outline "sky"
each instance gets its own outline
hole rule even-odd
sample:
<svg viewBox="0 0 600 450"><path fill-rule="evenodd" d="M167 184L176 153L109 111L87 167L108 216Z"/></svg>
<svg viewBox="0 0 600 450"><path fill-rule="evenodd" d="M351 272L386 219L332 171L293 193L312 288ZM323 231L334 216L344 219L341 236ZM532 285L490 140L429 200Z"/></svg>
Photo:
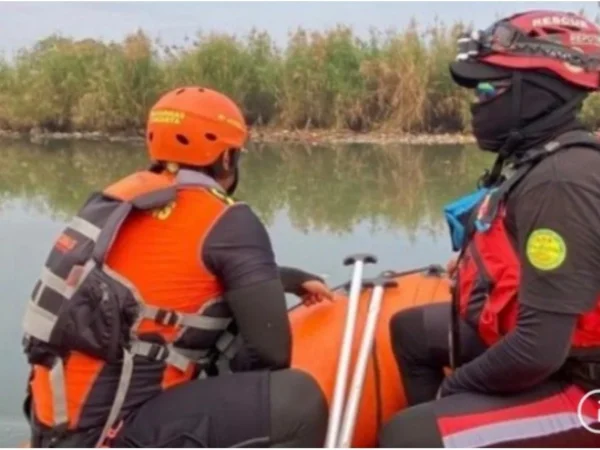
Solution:
<svg viewBox="0 0 600 450"><path fill-rule="evenodd" d="M244 35L254 27L269 32L279 45L286 44L288 32L298 27L321 30L332 27L339 23L352 26L359 35L365 35L372 26L380 30L392 28L403 28L413 17L422 25L431 24L437 18L448 23L460 20L473 23L483 28L496 18L522 9L552 9L578 11L583 8L592 18L600 9L597 2L558 2L550 1L528 2L316 2L66 2L0 2L0 51L9 57L19 48L31 46L38 40L54 33L73 38L92 38L108 40L119 40L127 34L141 28L153 37L160 37L164 43L175 44L181 43L186 35L192 37L200 30L205 32L216 31Z"/></svg>

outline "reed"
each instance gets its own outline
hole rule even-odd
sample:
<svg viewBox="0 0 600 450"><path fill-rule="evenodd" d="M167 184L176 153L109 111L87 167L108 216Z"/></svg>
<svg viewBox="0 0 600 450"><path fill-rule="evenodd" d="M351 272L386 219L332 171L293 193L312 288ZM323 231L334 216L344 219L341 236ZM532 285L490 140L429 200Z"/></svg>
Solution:
<svg viewBox="0 0 600 450"><path fill-rule="evenodd" d="M163 91L184 84L198 84L224 91L241 105L249 124L286 128L315 128L366 132L376 130L413 133L469 132L468 92L457 87L450 79L447 66L454 56L457 36L466 27L461 22L450 25L439 22L424 30L414 20L403 30L373 30L367 38L360 38L348 27L342 25L320 32L298 29L290 33L287 44L280 49L266 32L255 30L243 37L226 34L199 34L178 47L151 40L142 30L130 35L120 42L101 42L90 39L76 40L55 35L47 37L31 47L20 50L13 60L0 60L0 129L27 131L33 129L68 132L78 131L137 132L143 129L148 109ZM589 126L600 126L600 98L592 94L580 115Z"/></svg>

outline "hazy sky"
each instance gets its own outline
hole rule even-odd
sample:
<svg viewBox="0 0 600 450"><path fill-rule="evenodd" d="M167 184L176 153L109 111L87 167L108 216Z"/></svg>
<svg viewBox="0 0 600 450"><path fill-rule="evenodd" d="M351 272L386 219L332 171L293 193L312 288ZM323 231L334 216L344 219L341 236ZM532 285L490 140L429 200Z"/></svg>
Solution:
<svg viewBox="0 0 600 450"><path fill-rule="evenodd" d="M499 14L503 15L522 9L556 9L577 11L582 8L593 17L599 10L597 2L543 2L18 2L0 2L0 50L9 55L17 48L30 45L39 39L55 32L78 38L89 37L107 39L119 39L138 28L142 28L153 36L159 36L169 43L179 43L185 35L193 36L198 30L209 31L213 30L244 34L253 27L269 31L278 43L285 44L288 31L299 26L311 29L323 29L339 23L351 25L359 34L366 33L373 26L383 30L392 27L402 28L413 16L421 24L431 23L436 17L447 22L458 20L471 21L484 27Z"/></svg>

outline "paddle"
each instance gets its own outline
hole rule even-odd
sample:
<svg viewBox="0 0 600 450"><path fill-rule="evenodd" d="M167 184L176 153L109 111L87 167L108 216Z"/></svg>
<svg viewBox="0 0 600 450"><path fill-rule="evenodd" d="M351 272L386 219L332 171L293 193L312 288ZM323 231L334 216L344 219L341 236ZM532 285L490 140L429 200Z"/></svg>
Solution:
<svg viewBox="0 0 600 450"><path fill-rule="evenodd" d="M339 357L332 403L329 420L325 448L335 448L338 440L339 430L346 387L348 376L354 331L356 323L362 280L363 268L365 264L374 264L378 261L374 255L368 254L356 254L348 257L343 261L344 265L354 264L353 276L351 281L347 312L341 347Z"/></svg>
<svg viewBox="0 0 600 450"><path fill-rule="evenodd" d="M365 287L373 287L363 335L347 400L345 412L341 428L338 446L340 448L350 448L355 426L360 401L362 397L364 383L369 357L373 346L384 290L389 287L396 287L398 283L388 276L383 274L371 281L363 283Z"/></svg>

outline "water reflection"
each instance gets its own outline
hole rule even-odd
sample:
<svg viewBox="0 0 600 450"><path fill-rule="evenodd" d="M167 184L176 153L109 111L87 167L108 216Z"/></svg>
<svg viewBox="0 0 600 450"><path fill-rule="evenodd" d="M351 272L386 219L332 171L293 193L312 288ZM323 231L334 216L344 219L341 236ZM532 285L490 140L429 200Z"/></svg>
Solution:
<svg viewBox="0 0 600 450"><path fill-rule="evenodd" d="M475 180L489 160L483 153L458 146L429 147L348 145L331 148L294 145L281 146L265 145L253 149L242 159L242 177L237 197L251 204L267 225L272 224L278 212L285 211L293 226L303 232L320 231L334 234L349 233L359 222L368 221L372 230L402 230L412 236L416 230L427 230L434 235L443 229L441 210L445 203L471 189ZM38 146L22 142L1 144L0 153L3 163L0 167L0 205L11 199L26 200L27 205L56 218L63 218L76 212L89 193L147 164L145 152L142 146L86 142L53 143L47 146Z"/></svg>

